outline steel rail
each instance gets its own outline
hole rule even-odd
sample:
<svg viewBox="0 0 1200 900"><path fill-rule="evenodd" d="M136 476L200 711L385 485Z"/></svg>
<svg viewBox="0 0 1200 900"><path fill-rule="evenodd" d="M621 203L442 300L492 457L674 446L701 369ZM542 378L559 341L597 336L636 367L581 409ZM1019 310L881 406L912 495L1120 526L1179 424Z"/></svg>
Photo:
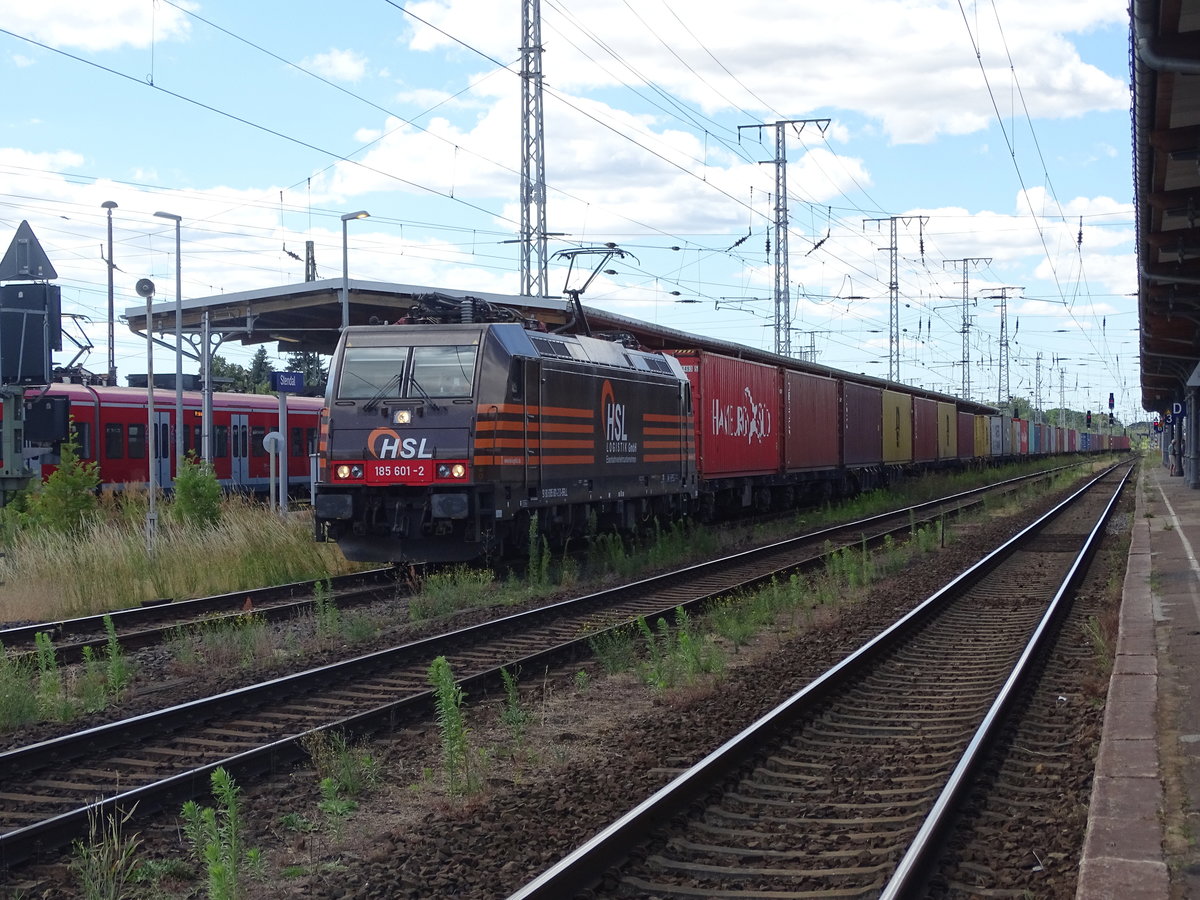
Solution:
<svg viewBox="0 0 1200 900"><path fill-rule="evenodd" d="M1130 476L1131 469L1124 476L1072 564L1068 573L1040 621L1028 644L980 725L911 844L880 896L880 900L898 900L913 896L923 886L941 848L939 843L952 824L971 785L971 780L985 760L1005 717L1022 687L1034 677L1035 660L1053 637L1056 627L1069 609L1069 598L1084 576L1087 565L1100 543L1101 535Z"/></svg>
<svg viewBox="0 0 1200 900"><path fill-rule="evenodd" d="M260 706L307 691L306 684L326 684L333 676L342 679L397 664L401 659L441 655L465 642L525 629L560 616L565 610L611 605L627 594L659 590L680 580L697 581L732 564L779 552L781 548L814 542L829 535L907 513L902 509L692 566L685 569L527 611L301 673L294 674L54 739L0 753L0 778L69 761L99 749L111 748L128 741L170 732L228 711ZM337 728L356 735L391 727L404 715L427 713L433 706L432 692L425 691L265 745L89 804L46 820L0 835L0 865L12 866L45 847L58 846L78 835L90 816L130 810L136 804L153 805L207 793L207 777L220 765L239 777L257 775L300 757L299 739L310 732ZM586 654L587 637L550 647L508 663L530 668ZM690 609L718 596L764 581L771 575L760 573L745 581L722 585L718 591L696 595L684 602L673 602L655 618L679 606ZM487 687L500 684L499 666L460 680L461 685ZM917 505L914 509L928 509L980 493L981 488Z"/></svg>
<svg viewBox="0 0 1200 900"><path fill-rule="evenodd" d="M624 858L651 831L706 794L719 781L730 776L767 742L785 729L802 714L861 676L879 653L904 640L937 612L940 606L961 591L974 585L1013 553L1030 537L1058 517L1110 473L1110 468L931 595L927 599L771 711L754 722L512 895L508 900L558 900L587 889L601 873ZM1077 559L1068 577L1073 577L1081 568Z"/></svg>
<svg viewBox="0 0 1200 900"><path fill-rule="evenodd" d="M395 570L390 566L361 572L269 587L236 591L214 596L181 600L162 600L100 614L0 628L0 644L11 651L20 645L31 646L37 633L46 633L54 642L76 634L102 634L105 630L104 618L109 616L118 629L136 627L182 616L196 617L214 612L238 614L249 599L252 606L312 592L316 585L328 581L334 591L386 580ZM842 528L851 530L909 512L917 513L940 505L963 501L993 490L1001 490L1072 468L1074 463L1020 476L836 526L798 537L805 538L834 533ZM104 638L79 644L97 647L104 646Z"/></svg>
<svg viewBox="0 0 1200 900"><path fill-rule="evenodd" d="M206 614L241 611L248 599L252 604L272 602L306 593L311 594L317 584L329 581L331 590L342 590L384 580L395 570L388 568L378 568L355 573L268 587L235 591L220 595L182 600L162 600L105 613L0 629L0 644L10 650L20 645L32 645L36 634L45 633L54 641L77 634L99 634L105 631L104 619L110 616L117 629L141 626L177 617L188 616L198 617Z"/></svg>

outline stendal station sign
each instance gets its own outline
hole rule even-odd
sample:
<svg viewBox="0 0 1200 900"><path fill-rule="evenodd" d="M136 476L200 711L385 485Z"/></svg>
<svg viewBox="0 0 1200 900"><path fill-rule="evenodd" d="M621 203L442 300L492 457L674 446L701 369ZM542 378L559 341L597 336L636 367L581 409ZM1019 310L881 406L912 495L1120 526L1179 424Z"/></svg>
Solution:
<svg viewBox="0 0 1200 900"><path fill-rule="evenodd" d="M300 372L270 372L270 386L273 391L280 392L302 392L305 386L304 374Z"/></svg>

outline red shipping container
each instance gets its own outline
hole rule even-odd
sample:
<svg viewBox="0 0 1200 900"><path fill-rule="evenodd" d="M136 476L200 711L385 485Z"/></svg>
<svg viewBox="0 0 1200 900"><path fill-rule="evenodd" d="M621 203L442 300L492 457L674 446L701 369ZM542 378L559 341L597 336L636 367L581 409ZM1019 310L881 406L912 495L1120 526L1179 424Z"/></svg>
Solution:
<svg viewBox="0 0 1200 900"><path fill-rule="evenodd" d="M1017 429L1019 445L1019 454L1025 456L1029 454L1029 420L1020 420L1014 419L1014 423Z"/></svg>
<svg viewBox="0 0 1200 900"><path fill-rule="evenodd" d="M788 472L837 467L839 460L838 382L830 378L793 371L785 371L785 402L786 430L784 446L784 468Z"/></svg>
<svg viewBox="0 0 1200 900"><path fill-rule="evenodd" d="M975 436L975 416L970 413L957 412L957 454L959 459L971 459L975 454L974 440Z"/></svg>
<svg viewBox="0 0 1200 900"><path fill-rule="evenodd" d="M842 406L842 431L843 465L849 466L878 465L882 463L882 430L883 414L882 389L847 381L843 383Z"/></svg>
<svg viewBox="0 0 1200 900"><path fill-rule="evenodd" d="M930 399L913 396L913 461L931 461L937 459L938 439L938 425L937 402Z"/></svg>
<svg viewBox="0 0 1200 900"><path fill-rule="evenodd" d="M715 478L779 473L782 463L782 430L784 426L782 411L782 376L779 368L704 352L693 351L676 354L692 385L697 444L697 469L701 481Z"/></svg>

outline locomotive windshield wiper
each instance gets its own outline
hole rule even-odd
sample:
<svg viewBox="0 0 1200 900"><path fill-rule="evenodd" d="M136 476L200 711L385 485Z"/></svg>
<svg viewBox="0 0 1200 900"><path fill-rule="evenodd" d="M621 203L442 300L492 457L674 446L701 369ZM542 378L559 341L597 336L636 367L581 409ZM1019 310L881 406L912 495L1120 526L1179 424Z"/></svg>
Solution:
<svg viewBox="0 0 1200 900"><path fill-rule="evenodd" d="M371 411L377 406L379 402L388 391L397 386L402 378L403 374L402 372L392 376L361 408L365 411Z"/></svg>
<svg viewBox="0 0 1200 900"><path fill-rule="evenodd" d="M438 410L440 407L421 385L415 377L411 377L410 382L411 386L417 391L421 398L427 402L431 410Z"/></svg>

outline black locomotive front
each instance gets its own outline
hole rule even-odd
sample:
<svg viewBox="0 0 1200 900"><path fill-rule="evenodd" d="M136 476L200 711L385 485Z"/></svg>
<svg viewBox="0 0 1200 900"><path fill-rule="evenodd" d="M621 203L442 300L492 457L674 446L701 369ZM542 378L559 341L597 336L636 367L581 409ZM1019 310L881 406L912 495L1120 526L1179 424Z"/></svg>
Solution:
<svg viewBox="0 0 1200 900"><path fill-rule="evenodd" d="M628 527L656 515L679 516L696 490L689 385L676 361L597 339L540 335L512 322L491 324L367 326L346 328L333 360L321 437L315 520L318 540L335 540L350 560L409 562L470 560L528 540L531 530L564 539L596 526Z"/></svg>

